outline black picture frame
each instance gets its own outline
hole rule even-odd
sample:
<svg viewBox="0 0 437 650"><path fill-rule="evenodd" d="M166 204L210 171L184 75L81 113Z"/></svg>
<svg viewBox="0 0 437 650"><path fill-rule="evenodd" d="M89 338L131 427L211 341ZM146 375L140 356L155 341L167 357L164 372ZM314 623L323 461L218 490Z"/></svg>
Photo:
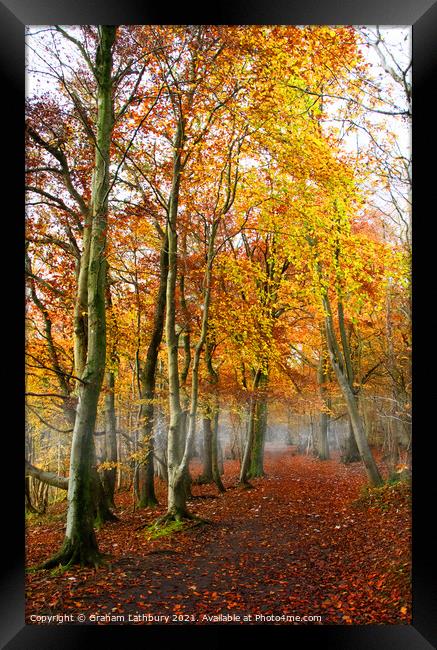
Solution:
<svg viewBox="0 0 437 650"><path fill-rule="evenodd" d="M8 650L76 648L82 643L126 643L126 635L135 643L159 644L162 649L174 643L213 648L251 643L255 638L285 648L293 644L319 643L326 648L364 650L380 648L398 650L427 650L437 644L436 585L432 578L435 561L435 535L430 531L436 501L430 497L434 479L436 454L429 447L436 436L432 416L435 370L427 374L428 362L433 369L435 354L432 339L435 334L435 319L430 320L425 293L435 291L435 275L427 265L433 258L434 238L429 234L435 208L435 164L427 154L435 152L436 112L431 97L437 60L437 2L430 0L339 1L301 0L253 0L250 4L242 0L224 1L195 8L184 3L174 7L163 3L142 4L133 0L103 0L67 2L60 0L4 0L0 5L0 73L2 77L2 157L6 165L2 175L3 267L2 299L4 332L2 365L6 386L3 392L3 449L8 455L2 459L3 487L1 501L2 533L0 609L0 645ZM24 449L24 361L24 277L22 264L24 248L24 133L22 120L24 111L24 25L51 24L68 24L260 24L312 24L411 25L413 29L413 280L414 302L413 424L415 433L413 449L413 625L343 626L198 626L33 626L24 624L24 523L22 515L22 461ZM13 415L11 424L6 424L9 413ZM11 469L5 478L6 467Z"/></svg>

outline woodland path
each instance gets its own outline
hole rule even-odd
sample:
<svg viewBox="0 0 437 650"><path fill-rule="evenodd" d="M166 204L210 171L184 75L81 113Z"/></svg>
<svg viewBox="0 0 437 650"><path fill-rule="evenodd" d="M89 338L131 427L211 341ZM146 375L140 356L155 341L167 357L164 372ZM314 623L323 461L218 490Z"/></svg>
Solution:
<svg viewBox="0 0 437 650"><path fill-rule="evenodd" d="M226 461L224 482L227 492L218 496L213 486L193 486L194 499L189 504L192 511L212 523L149 541L138 527L152 522L165 508L132 512L131 495L121 495L118 508L119 522L107 524L97 535L101 551L111 554L111 564L98 570L76 569L55 576L43 571L28 575L27 622L32 614L49 615L79 613L117 616L142 615L195 617L196 624L216 622L203 616L252 616L251 623L256 622L255 615L321 616L321 621L305 620L297 624L334 624L407 623L410 618L409 574L410 534L409 496L406 487L386 488L378 503L355 503L366 480L361 465L344 466L336 460L321 462L307 456L296 456L288 447L282 453L266 451L266 477L252 481L253 489L245 490L235 486L238 474L237 461ZM59 518L28 527L28 564L35 564L57 548L63 538L63 519ZM199 466L194 462L193 475L199 472ZM165 502L161 486L160 501Z"/></svg>

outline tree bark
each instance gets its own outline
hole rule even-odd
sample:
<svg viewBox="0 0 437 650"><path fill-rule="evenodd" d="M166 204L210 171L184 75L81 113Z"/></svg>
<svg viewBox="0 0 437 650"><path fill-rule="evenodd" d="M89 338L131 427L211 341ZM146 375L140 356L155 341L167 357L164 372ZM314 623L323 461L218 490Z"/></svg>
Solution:
<svg viewBox="0 0 437 650"><path fill-rule="evenodd" d="M323 295L323 304L325 312L325 321L326 337L330 361L334 371L344 398L361 458L366 470L371 485L376 486L381 485L383 481L368 444L366 433L360 416L356 397L353 392L347 373L346 367L339 348L334 330L332 314L329 299L325 288Z"/></svg>
<svg viewBox="0 0 437 650"><path fill-rule="evenodd" d="M329 459L328 427L329 420L329 416L325 409L320 412L320 432L318 450L318 458L321 460L325 460ZM328 374L326 370L326 354L321 354L317 371L317 375L319 392L322 402L322 406L326 409L329 407L327 394L326 383L328 380Z"/></svg>
<svg viewBox="0 0 437 650"><path fill-rule="evenodd" d="M91 488L94 506L94 524L96 528L100 528L106 521L116 521L119 519L112 513L111 507L114 505L105 489L104 477L104 473L98 471L94 439L93 437L92 448L91 483Z"/></svg>
<svg viewBox="0 0 437 650"><path fill-rule="evenodd" d="M182 412L180 400L180 390L178 360L178 338L176 332L176 308L175 301L177 274L177 258L178 248L177 219L179 195L181 168L181 154L184 138L182 118L179 118L177 126L174 143L173 173L169 204L167 229L168 247L168 271L166 287L166 313L165 328L168 358L169 402L170 419L168 433L167 453L168 461L168 504L167 515L176 519L180 519L187 515L186 498L183 482L183 468L180 468L180 443L183 435L182 424Z"/></svg>
<svg viewBox="0 0 437 650"><path fill-rule="evenodd" d="M250 485L248 479L248 473L250 462L250 454L253 442L253 437L255 400L253 394L250 399L249 408L247 430L247 435L240 469L239 482L242 485Z"/></svg>
<svg viewBox="0 0 437 650"><path fill-rule="evenodd" d="M252 393L250 397L249 406L246 442L244 448L243 456L240 469L239 483L243 485L250 485L248 479L248 475L250 464L251 453L253 444L255 421L256 399L256 393L261 376L261 371L259 368L255 373L252 386Z"/></svg>
<svg viewBox="0 0 437 650"><path fill-rule="evenodd" d="M145 364L140 376L141 405L140 414L142 442L144 446L144 460L141 467L141 477L139 507L153 507L158 504L154 486L154 445L153 432L155 408L154 404L156 380L156 371L159 349L162 340L164 325L166 301L166 293L168 269L168 237L164 236L160 254L160 280L154 316L151 338L147 351Z"/></svg>
<svg viewBox="0 0 437 650"><path fill-rule="evenodd" d="M267 427L267 404L266 389L268 381L268 376L266 372L261 372L258 384L259 392L255 399L255 406L253 412L254 421L252 442L250 454L250 466L248 472L248 478L264 477L264 469L263 465L264 453L265 439Z"/></svg>
<svg viewBox="0 0 437 650"><path fill-rule="evenodd" d="M349 416L349 428L347 438L346 436L344 451L341 457L341 461L346 464L354 463L362 459L361 458L360 453L357 444L351 419Z"/></svg>
<svg viewBox="0 0 437 650"><path fill-rule="evenodd" d="M36 478L42 482L57 488L64 490L68 490L68 486L69 478L59 476L52 472L48 472L40 469L34 466L25 459L25 468L26 476L31 476Z"/></svg>
<svg viewBox="0 0 437 650"><path fill-rule="evenodd" d="M223 493L225 492L225 488L221 479L221 473L218 455L219 448L218 435L219 411L218 403L217 402L212 423L212 438L211 442L212 466L212 471L213 479L216 485L219 492Z"/></svg>
<svg viewBox="0 0 437 650"><path fill-rule="evenodd" d="M94 514L92 461L93 457L93 437L97 414L98 401L104 374L106 355L106 322L105 293L107 272L106 251L109 182L110 148L113 125L112 49L116 36L116 26L99 26L99 41L96 54L95 71L97 82L97 108L95 157L91 193L91 220L89 256L83 255L81 260L81 275L86 275L87 305L88 316L87 329L88 342L85 367L80 377L79 398L71 448L67 524L64 542L59 552L45 563L43 567L78 564L92 567L101 561L94 530ZM87 274L82 268L88 261Z"/></svg>
<svg viewBox="0 0 437 650"><path fill-rule="evenodd" d="M113 465L103 471L102 479L103 487L111 505L114 506L114 498L116 478L117 449L116 424L115 401L115 377L113 369L105 372L105 383L107 391L105 395L105 460Z"/></svg>
<svg viewBox="0 0 437 650"><path fill-rule="evenodd" d="M212 466L212 430L211 413L207 412L203 418L203 451L202 456L203 466L202 473L197 482L206 483L210 483L213 481Z"/></svg>
<svg viewBox="0 0 437 650"><path fill-rule="evenodd" d="M114 508L114 497L117 471L116 466L118 457L117 450L116 418L115 403L115 369L117 362L117 324L113 313L111 293L109 284L107 284L106 291L106 305L107 313L109 317L112 331L112 335L110 351L108 357L108 367L106 368L104 380L105 386L104 410L105 432L105 461L112 465L101 473L101 479L107 501Z"/></svg>

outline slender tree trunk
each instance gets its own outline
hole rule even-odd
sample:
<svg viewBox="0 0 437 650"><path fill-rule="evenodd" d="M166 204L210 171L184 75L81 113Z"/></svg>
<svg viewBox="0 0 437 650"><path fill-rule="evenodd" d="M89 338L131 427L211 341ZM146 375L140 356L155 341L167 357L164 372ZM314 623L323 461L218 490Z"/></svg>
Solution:
<svg viewBox="0 0 437 650"><path fill-rule="evenodd" d="M93 438L92 449L91 484L91 489L93 494L94 510L94 524L96 528L100 528L106 521L117 521L118 519L111 510L113 504L106 490L102 473L97 470L97 462L95 446Z"/></svg>
<svg viewBox="0 0 437 650"><path fill-rule="evenodd" d="M183 470L180 466L180 443L183 435L178 362L178 338L176 332L176 308L175 299L177 275L177 257L178 249L177 220L181 167L181 154L184 137L182 120L178 120L174 144L173 177L169 204L167 229L168 245L168 271L166 289L166 317L165 326L168 360L169 392L169 423L167 449L168 467L168 501L167 516L172 517L179 520L187 515L186 498L183 481Z"/></svg>
<svg viewBox="0 0 437 650"><path fill-rule="evenodd" d="M206 341L208 325L211 290L211 283L212 265L215 237L218 223L214 221L208 244L208 248L205 277L204 282L204 290L202 318L200 335L195 347L193 359L191 385L190 409L188 423L188 433L183 456L181 460L181 465L188 470L189 457L191 450L190 448L194 440L196 428L198 406L199 386L199 371L201 354Z"/></svg>
<svg viewBox="0 0 437 650"><path fill-rule="evenodd" d="M198 404L199 384L199 369L201 354L206 341L211 293L211 278L215 239L220 219L214 219L209 237L204 284L203 309L200 335L195 347L192 366L190 405L188 421L188 430L182 457L176 462L177 445L176 438L180 441L184 439L182 428L182 417L179 394L179 383L177 357L177 338L175 332L175 309L174 305L177 268L177 203L179 190L180 172L180 154L183 137L183 124L179 122L175 141L174 180L170 202L168 235L169 239L169 270L167 284L167 307L166 330L168 350L169 366L170 420L168 447L169 491L169 499L168 515L178 518L189 515L186 508L181 509L181 505L184 501L182 493L186 494L188 469L191 447L195 437ZM179 490L177 498L175 494L170 493Z"/></svg>
<svg viewBox="0 0 437 650"><path fill-rule="evenodd" d="M217 455L218 465L220 476L224 476L224 457L223 448L217 431Z"/></svg>
<svg viewBox="0 0 437 650"><path fill-rule="evenodd" d="M97 49L95 69L98 84L95 162L92 181L91 202L91 235L87 281L88 337L87 355L79 389L79 398L71 448L67 522L65 537L61 550L43 565L47 568L51 566L76 564L95 565L102 559L98 549L94 528L93 475L92 471L93 441L99 397L104 374L106 351L106 323L105 294L107 270L106 251L107 212L108 208L110 150L113 124L112 69L112 49L116 34L116 26L100 26L100 38ZM86 263L86 255L80 263Z"/></svg>
<svg viewBox="0 0 437 650"><path fill-rule="evenodd" d="M190 318L185 296L185 272L179 273L179 283L180 305L183 316L183 329L180 335L183 351L183 363L180 375L180 385L183 391L182 404L181 434L179 445L179 457L181 462L184 454L185 446L187 440L190 404L190 397L187 390L186 384L192 360L191 345ZM191 488L192 480L189 469L189 457L186 464L182 469L183 477L183 487L187 500L192 497ZM182 243L182 256L184 260L187 258L187 237L184 233ZM191 458L191 444L189 456Z"/></svg>
<svg viewBox="0 0 437 650"><path fill-rule="evenodd" d="M224 473L220 470L218 454L219 448L218 434L219 414L219 409L218 402L216 402L212 423L211 438L211 451L212 471L213 479L218 489L221 493L225 492L225 488L221 479L221 474Z"/></svg>
<svg viewBox="0 0 437 650"><path fill-rule="evenodd" d="M329 419L329 415L326 410L322 410L320 414L320 436L318 448L318 458L321 460L325 460L329 459L328 427ZM326 383L328 380L328 376L326 368L326 361L325 354L321 354L318 367L317 373L319 392L322 402L322 406L326 409L329 407L327 394Z"/></svg>
<svg viewBox="0 0 437 650"><path fill-rule="evenodd" d="M251 453L253 445L255 421L256 405L257 398L256 393L261 376L261 370L257 370L253 379L252 390L249 405L248 416L247 435L240 470L239 483L243 485L249 485L248 476L250 465Z"/></svg>
<svg viewBox="0 0 437 650"><path fill-rule="evenodd" d="M258 369L253 376L252 393L249 404L247 435L240 470L239 482L244 485L249 485L248 479L250 474L252 457L254 446L255 437L258 436L258 441L255 447L257 455L259 456L258 444L260 439L259 433L256 429L258 424L258 404L260 397L258 394L258 388L263 382L265 376L261 369Z"/></svg>
<svg viewBox="0 0 437 650"><path fill-rule="evenodd" d="M116 478L117 471L116 466L118 457L117 452L115 397L115 369L117 362L117 324L113 313L111 292L109 283L107 283L106 292L106 309L110 326L112 332L108 363L105 373L104 380L105 389L104 406L105 438L105 461L112 465L103 471L100 476L106 497L107 503L114 508L114 498Z"/></svg>
<svg viewBox="0 0 437 650"><path fill-rule="evenodd" d="M212 390L213 405L208 410L207 417L209 421L210 433L210 462L212 479L215 483L219 492L224 493L225 489L221 479L221 473L218 452L218 435L219 413L220 408L217 390L217 386L219 379L218 371L214 368L212 356L214 347L213 338L206 337L205 346L205 362L208 372L209 380Z"/></svg>
<svg viewBox="0 0 437 650"><path fill-rule="evenodd" d="M348 434L345 440L345 447L341 459L343 463L348 464L356 462L361 460L360 453L357 444L355 435L354 430L350 416L348 419L349 423Z"/></svg>
<svg viewBox="0 0 437 650"><path fill-rule="evenodd" d="M154 439L153 435L155 408L154 404L156 380L156 372L159 350L163 334L165 315L168 268L168 237L164 235L160 255L160 281L155 309L151 338L147 351L145 364L140 376L141 405L140 414L142 443L144 447L144 460L141 468L140 497L138 506L143 507L153 507L158 504L154 484Z"/></svg>
<svg viewBox="0 0 437 650"><path fill-rule="evenodd" d="M39 512L33 505L32 503L30 487L30 478L29 476L25 476L25 504L26 512L32 513L34 514Z"/></svg>
<svg viewBox="0 0 437 650"><path fill-rule="evenodd" d="M381 485L383 481L368 444L366 433L361 417L359 413L357 400L354 394L346 371L346 367L341 355L338 345L333 325L332 312L326 290L323 295L323 304L326 314L325 318L326 336L330 360L344 398L361 458L364 465L370 482L373 486L377 486Z"/></svg>
<svg viewBox="0 0 437 650"><path fill-rule="evenodd" d="M122 485L123 481L123 476L121 463L119 462L117 466L116 481L116 488L117 492L121 490ZM121 436L116 438L117 446L117 459L120 461L122 457L122 449Z"/></svg>
<svg viewBox="0 0 437 650"><path fill-rule="evenodd" d="M212 430L211 413L207 412L203 419L203 451L202 455L203 465L202 473L197 482L206 483L210 483L213 481L212 466Z"/></svg>
<svg viewBox="0 0 437 650"><path fill-rule="evenodd" d="M105 372L105 386L106 390L104 402L105 432L105 461L111 463L111 466L103 471L101 479L106 496L110 505L114 508L114 498L116 478L117 448L116 425L115 402L115 378L114 371L110 369Z"/></svg>
<svg viewBox="0 0 437 650"><path fill-rule="evenodd" d="M255 406L253 415L254 419L252 445L250 455L250 465L248 473L249 478L261 477L264 476L264 469L263 465L264 453L265 439L267 427L267 404L266 389L268 381L268 377L267 373L261 373L260 378L258 383L259 393L256 397Z"/></svg>
<svg viewBox="0 0 437 650"><path fill-rule="evenodd" d="M343 304L340 299L337 304L337 309L339 328L344 361L343 366L343 372L346 376L350 387L353 393L354 372L350 353L350 349L346 332ZM349 435L346 441L346 449L342 459L346 463L352 463L360 460L361 456L357 443L351 416L349 414L349 420L350 424L349 429Z"/></svg>
<svg viewBox="0 0 437 650"><path fill-rule="evenodd" d="M88 279L91 239L92 223L92 214L90 209L85 219L85 226L83 232L83 245L82 252L79 264L77 291L74 312L74 373L76 377L80 378L84 372L88 345ZM79 394L80 388L80 382L77 381L76 390Z"/></svg>
<svg viewBox="0 0 437 650"><path fill-rule="evenodd" d="M287 407L287 431L286 444L291 446L295 444L293 427L291 406L290 408L289 404Z"/></svg>
<svg viewBox="0 0 437 650"><path fill-rule="evenodd" d="M248 474L250 463L250 455L253 442L254 430L254 421L255 399L253 394L250 399L247 430L247 435L240 470L239 483L243 485L250 485L248 478Z"/></svg>

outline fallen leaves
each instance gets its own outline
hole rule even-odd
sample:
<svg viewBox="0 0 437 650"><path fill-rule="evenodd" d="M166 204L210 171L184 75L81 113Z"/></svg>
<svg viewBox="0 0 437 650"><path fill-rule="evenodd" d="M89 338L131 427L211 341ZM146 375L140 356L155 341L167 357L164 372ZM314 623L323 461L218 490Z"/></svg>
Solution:
<svg viewBox="0 0 437 650"><path fill-rule="evenodd" d="M215 616L229 612L239 615L321 615L320 624L385 624L408 623L411 618L410 589L410 502L407 487L393 487L357 507L357 501L365 483L362 467L343 465L334 460L321 463L310 457L266 454L266 478L253 480L254 490L234 490L239 468L236 461L226 461L225 485L229 490L218 499L192 500L191 506L194 513L211 521L211 525L192 528L145 543L144 532L135 529L142 523L150 524L165 510L163 505L156 512L129 511L129 494L118 494L119 509L124 511L122 520L108 524L97 533L100 548L111 555L111 568L69 570L57 575L40 572L28 574L26 615L78 612L92 614L112 612L128 615L137 612L194 615L198 624L206 623L202 615ZM41 524L33 523L27 530L27 563L36 564L58 548L63 536L58 523L46 517ZM194 485L193 494L214 495L214 486ZM164 487L160 484L158 490L161 504L165 503Z"/></svg>

